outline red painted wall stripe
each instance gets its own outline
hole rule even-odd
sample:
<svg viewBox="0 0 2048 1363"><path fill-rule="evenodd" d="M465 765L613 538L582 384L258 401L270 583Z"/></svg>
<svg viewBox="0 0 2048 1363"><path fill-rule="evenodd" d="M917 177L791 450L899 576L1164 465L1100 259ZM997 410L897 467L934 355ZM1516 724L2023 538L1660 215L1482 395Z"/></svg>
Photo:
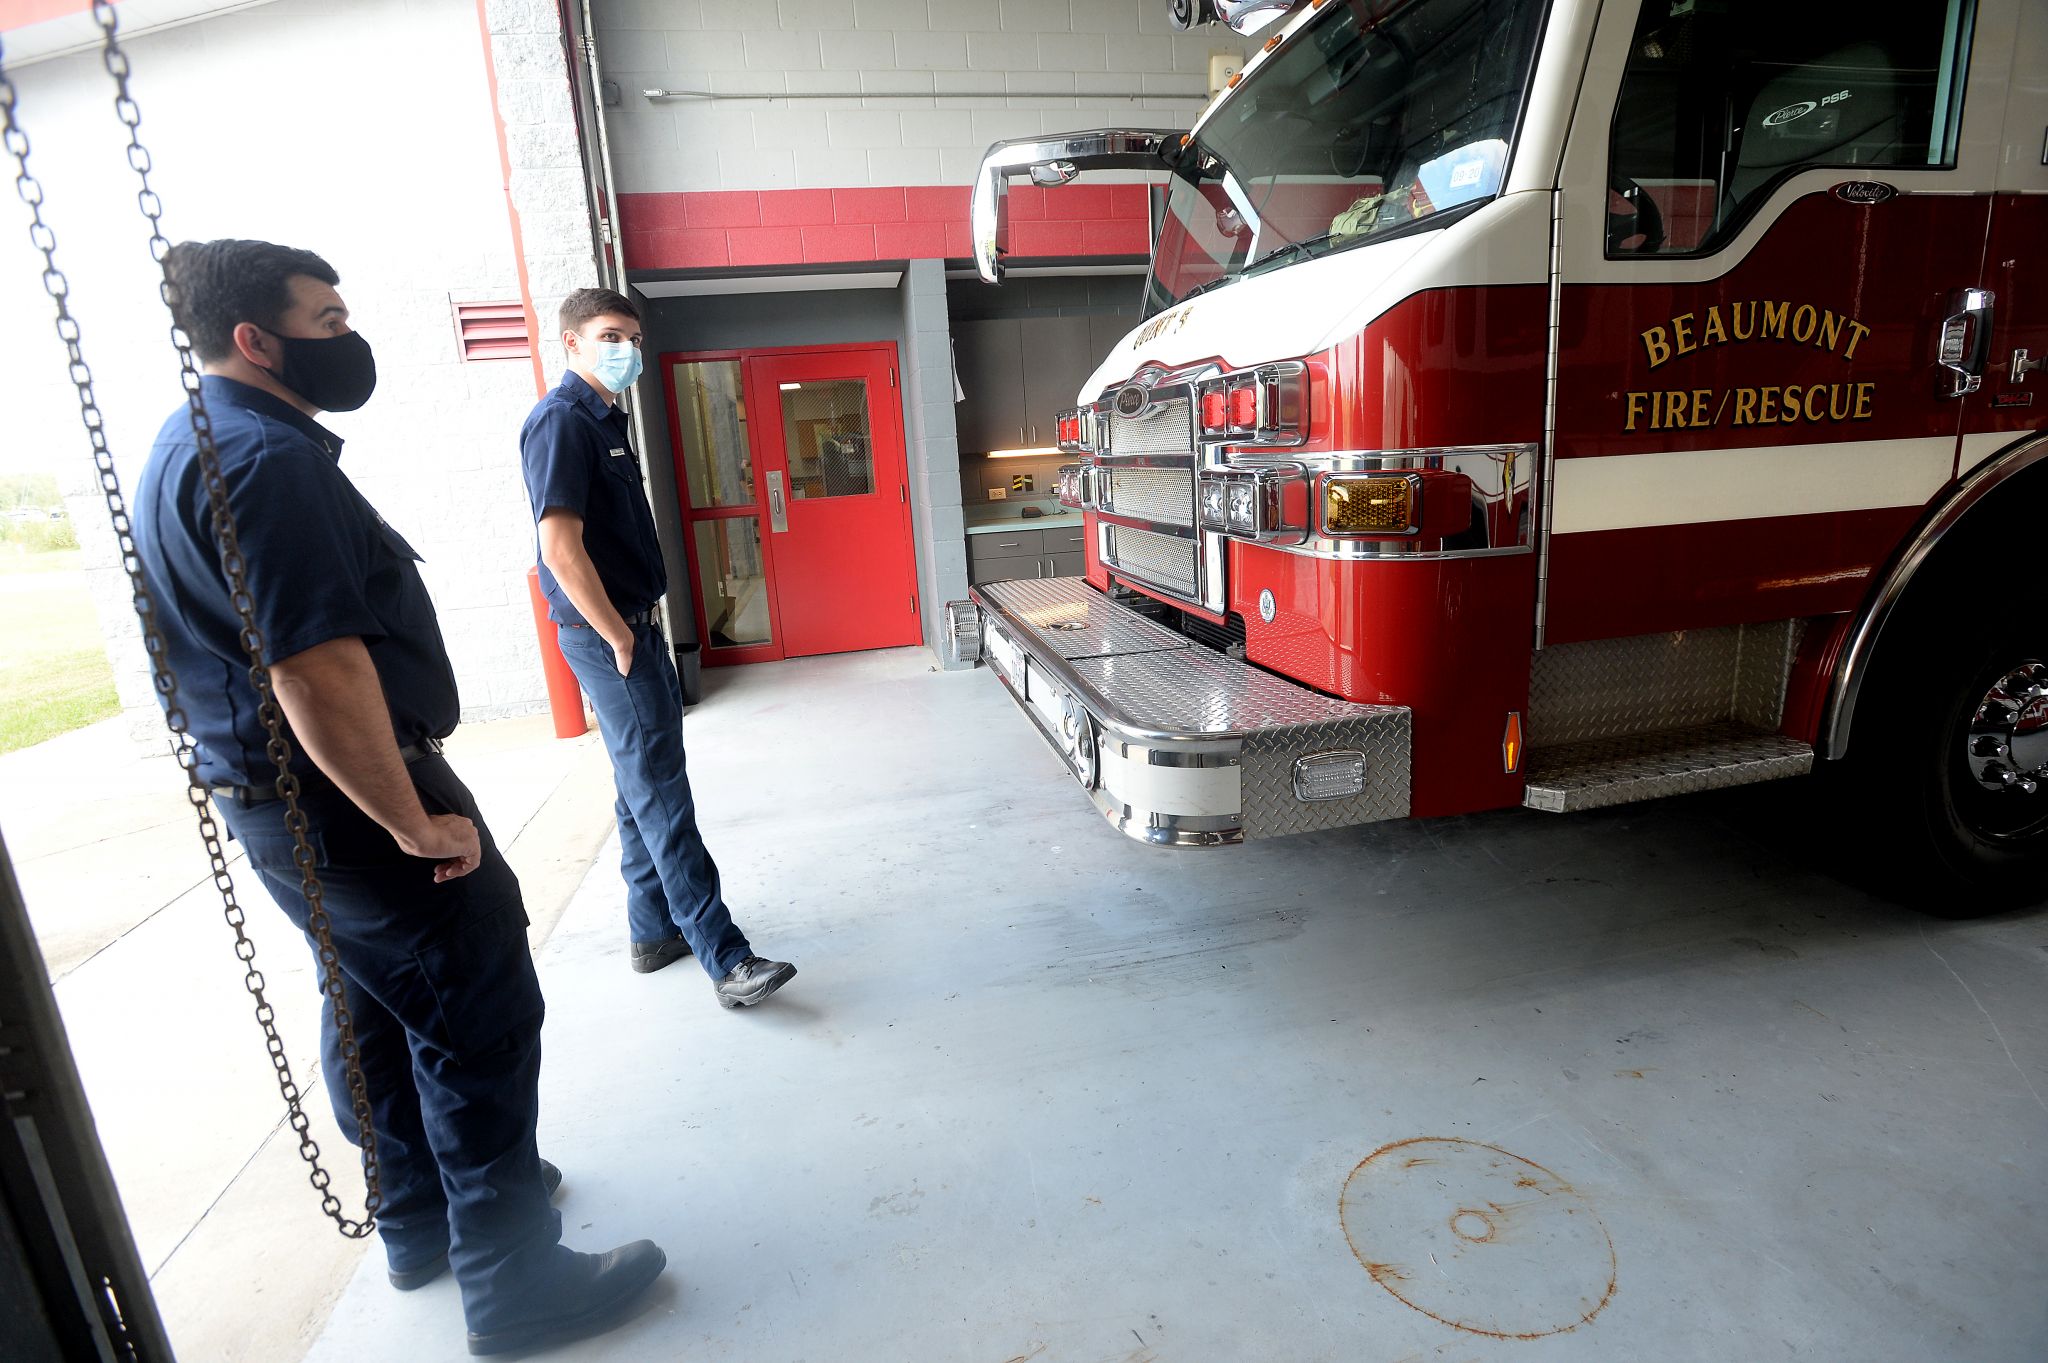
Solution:
<svg viewBox="0 0 2048 1363"><path fill-rule="evenodd" d="M968 226L970 190L962 185L621 194L618 213L629 257L638 268L674 269L865 262L920 258L966 258L973 252ZM1144 256L1149 250L1148 189L1143 184L1045 188L1018 186L1009 191L1013 251L1017 257Z"/></svg>
<svg viewBox="0 0 2048 1363"><path fill-rule="evenodd" d="M92 0L6 0L0 6L0 31L9 31L51 20L89 12L93 9Z"/></svg>

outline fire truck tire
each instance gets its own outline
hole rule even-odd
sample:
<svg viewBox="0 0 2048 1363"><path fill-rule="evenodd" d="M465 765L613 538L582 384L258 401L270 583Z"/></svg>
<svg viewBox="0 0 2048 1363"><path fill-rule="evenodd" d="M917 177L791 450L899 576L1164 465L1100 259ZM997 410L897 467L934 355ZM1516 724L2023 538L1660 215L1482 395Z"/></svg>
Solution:
<svg viewBox="0 0 2048 1363"><path fill-rule="evenodd" d="M1842 785L1856 796L1866 870L1894 898L1935 916L1962 920L2048 900L2048 780L2031 792L2016 778L2011 788L1991 789L1979 775L2001 743L1982 739L1987 707L1997 719L2014 691L2048 681L2048 622L2004 628L1986 636L1982 617L1967 611L1944 629L1925 622L1871 681L1880 684L1872 706L1861 707Z"/></svg>

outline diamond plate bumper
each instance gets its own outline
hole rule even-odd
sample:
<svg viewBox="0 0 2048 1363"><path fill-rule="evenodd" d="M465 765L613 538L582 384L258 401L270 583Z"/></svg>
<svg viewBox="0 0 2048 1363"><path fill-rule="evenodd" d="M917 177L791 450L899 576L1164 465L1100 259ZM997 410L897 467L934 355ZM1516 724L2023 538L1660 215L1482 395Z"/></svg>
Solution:
<svg viewBox="0 0 2048 1363"><path fill-rule="evenodd" d="M1018 705L1063 758L1104 816L1127 835L1155 845L1206 846L1404 817L1409 811L1410 711L1404 707L1360 705L1332 699L1212 651L1108 599L1078 578L989 583L970 592L982 614L983 656Z"/></svg>

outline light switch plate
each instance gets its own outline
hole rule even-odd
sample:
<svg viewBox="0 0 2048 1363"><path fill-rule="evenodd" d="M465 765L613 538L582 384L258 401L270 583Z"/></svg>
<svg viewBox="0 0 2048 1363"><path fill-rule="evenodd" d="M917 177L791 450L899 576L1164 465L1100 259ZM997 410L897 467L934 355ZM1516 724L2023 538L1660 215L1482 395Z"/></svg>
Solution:
<svg viewBox="0 0 2048 1363"><path fill-rule="evenodd" d="M1008 492L1007 488L995 487L988 489L988 500L993 501L1001 501L1007 498Z"/></svg>

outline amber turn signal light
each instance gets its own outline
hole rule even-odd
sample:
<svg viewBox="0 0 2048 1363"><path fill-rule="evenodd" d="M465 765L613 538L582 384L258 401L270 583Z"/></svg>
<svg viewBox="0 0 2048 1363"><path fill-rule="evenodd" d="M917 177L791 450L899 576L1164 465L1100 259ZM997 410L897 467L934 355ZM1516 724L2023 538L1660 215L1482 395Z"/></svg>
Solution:
<svg viewBox="0 0 2048 1363"><path fill-rule="evenodd" d="M1334 535L1403 535L1414 532L1416 489L1413 475L1332 475L1325 480L1322 513L1323 532Z"/></svg>

